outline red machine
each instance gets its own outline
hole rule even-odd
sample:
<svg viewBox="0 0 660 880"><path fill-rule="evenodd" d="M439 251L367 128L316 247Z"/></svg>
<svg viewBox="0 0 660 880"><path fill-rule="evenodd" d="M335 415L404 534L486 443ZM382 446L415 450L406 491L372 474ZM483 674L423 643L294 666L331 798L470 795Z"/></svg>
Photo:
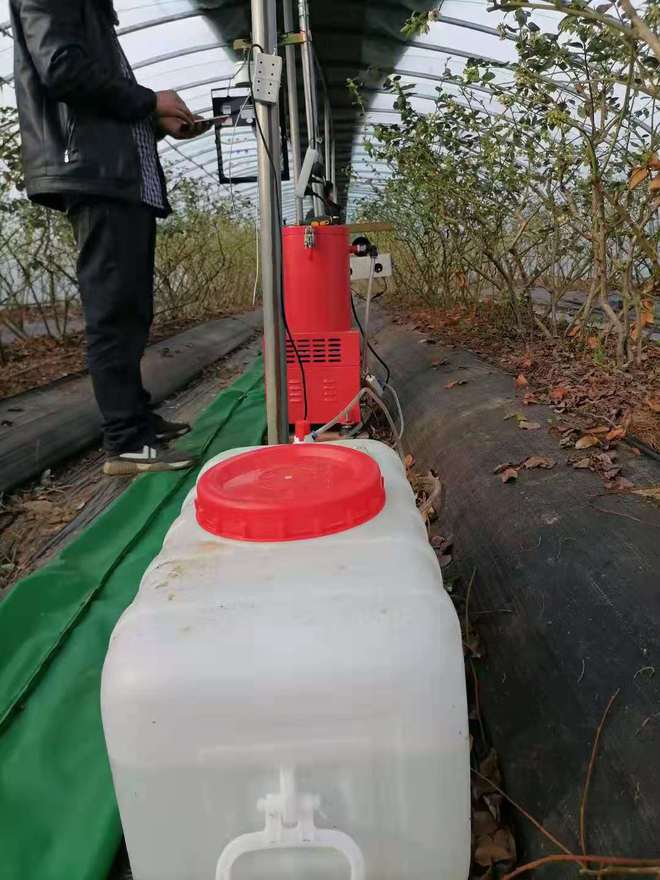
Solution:
<svg viewBox="0 0 660 880"><path fill-rule="evenodd" d="M340 424L356 424L361 420L359 403L342 412L359 393L361 385L361 348L359 331L352 329L350 295L350 250L347 227L336 225L310 227L300 226L285 227L282 231L284 275L284 298L287 321L293 341L286 339L289 422L293 424L304 419L305 385L307 402L307 421L317 425L325 423L341 413ZM304 372L304 387L301 373L301 364Z"/></svg>

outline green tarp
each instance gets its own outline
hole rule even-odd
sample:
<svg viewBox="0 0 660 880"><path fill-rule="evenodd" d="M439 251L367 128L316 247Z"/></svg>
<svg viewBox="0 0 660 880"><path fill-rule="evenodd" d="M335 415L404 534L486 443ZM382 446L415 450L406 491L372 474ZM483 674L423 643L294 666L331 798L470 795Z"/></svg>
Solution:
<svg viewBox="0 0 660 880"><path fill-rule="evenodd" d="M160 549L164 536L196 478L196 472L142 476L128 490L55 560L18 584L0 607L0 880L97 880L106 876L122 836L101 727L99 696L101 672L109 637L119 616L134 597L144 570ZM265 427L264 388L260 362L208 407L185 442L206 460L228 448L261 443Z"/></svg>

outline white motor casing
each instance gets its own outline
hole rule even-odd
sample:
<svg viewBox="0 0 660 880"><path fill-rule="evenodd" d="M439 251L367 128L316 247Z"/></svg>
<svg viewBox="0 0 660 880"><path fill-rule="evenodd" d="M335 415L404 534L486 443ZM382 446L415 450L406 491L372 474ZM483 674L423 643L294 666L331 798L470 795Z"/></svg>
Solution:
<svg viewBox="0 0 660 880"><path fill-rule="evenodd" d="M380 514L362 525L327 537L279 543L252 543L215 537L197 525L192 492L165 539L162 551L146 571L136 598L114 629L103 673L102 710L106 739L134 880L341 880L466 880L470 851L469 739L461 632L401 462L389 448L373 440L343 441L377 461L385 481L386 503ZM208 467L247 450L233 450L209 462Z"/></svg>
<svg viewBox="0 0 660 880"><path fill-rule="evenodd" d="M351 255L350 260L350 273L351 281L368 280L373 276L373 279L392 277L392 261L390 253L379 253L377 257L373 258L369 256L359 256Z"/></svg>

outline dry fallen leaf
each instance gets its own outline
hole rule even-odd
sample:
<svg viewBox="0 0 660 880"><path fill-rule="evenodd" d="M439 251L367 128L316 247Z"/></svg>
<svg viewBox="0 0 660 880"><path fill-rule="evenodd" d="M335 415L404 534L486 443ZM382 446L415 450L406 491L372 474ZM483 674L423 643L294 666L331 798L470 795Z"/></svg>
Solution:
<svg viewBox="0 0 660 880"><path fill-rule="evenodd" d="M606 435L606 439L611 442L621 439L626 436L626 430L622 427L616 427L610 430Z"/></svg>
<svg viewBox="0 0 660 880"><path fill-rule="evenodd" d="M415 462L414 458L411 454L407 454L405 457L404 461L406 470L410 470L413 466Z"/></svg>
<svg viewBox="0 0 660 880"><path fill-rule="evenodd" d="M465 385L468 381L464 379L459 379L461 380L453 380L446 384L445 388L447 389L451 389L457 386Z"/></svg>
<svg viewBox="0 0 660 880"><path fill-rule="evenodd" d="M518 479L518 471L514 468L509 467L500 473L500 478L503 483L511 482Z"/></svg>
<svg viewBox="0 0 660 880"><path fill-rule="evenodd" d="M479 634L476 630L470 628L470 632L465 636L463 644L464 644L464 649L468 655L476 659L482 658L484 654L483 647Z"/></svg>
<svg viewBox="0 0 660 880"><path fill-rule="evenodd" d="M472 832L478 837L493 834L498 830L497 824L491 813L486 810L474 810L472 817Z"/></svg>
<svg viewBox="0 0 660 880"><path fill-rule="evenodd" d="M629 177L628 184L629 189L633 190L643 182L648 177L650 172L648 166L638 166L633 168Z"/></svg>
<svg viewBox="0 0 660 880"><path fill-rule="evenodd" d="M446 359L442 359L440 360L436 360L431 363L431 367L436 368L449 364L449 361Z"/></svg>
<svg viewBox="0 0 660 880"><path fill-rule="evenodd" d="M598 349L600 345L600 339L596 336L590 336L587 340L587 345L591 351Z"/></svg>
<svg viewBox="0 0 660 880"><path fill-rule="evenodd" d="M585 457L574 462L572 466L576 469L587 469L591 467L592 461L590 457Z"/></svg>
<svg viewBox="0 0 660 880"><path fill-rule="evenodd" d="M652 412L656 413L660 413L660 398L654 398L656 399L650 398L647 403L649 408Z"/></svg>
<svg viewBox="0 0 660 880"><path fill-rule="evenodd" d="M494 792L492 793L485 793L483 796L483 800L489 810L497 822L501 823L501 810L502 796Z"/></svg>
<svg viewBox="0 0 660 880"><path fill-rule="evenodd" d="M479 771L484 777L497 785L501 785L502 781L498 754L494 748L491 748L487 756L480 762ZM485 790L491 790L490 786Z"/></svg>
<svg viewBox="0 0 660 880"><path fill-rule="evenodd" d="M517 377L515 381L515 387L520 388L527 386L528 382L525 376L521 372Z"/></svg>
<svg viewBox="0 0 660 880"><path fill-rule="evenodd" d="M652 500L660 503L660 486L653 486L649 487L637 489L633 489L632 493Z"/></svg>
<svg viewBox="0 0 660 880"><path fill-rule="evenodd" d="M551 399L555 402L560 402L566 397L568 393L568 389L562 386L557 386L550 391L549 395Z"/></svg>
<svg viewBox="0 0 660 880"><path fill-rule="evenodd" d="M511 855L507 847L500 842L496 842L493 836L485 835L478 839L474 855L475 862L483 867L488 867L495 862L503 862L511 860Z"/></svg>
<svg viewBox="0 0 660 880"><path fill-rule="evenodd" d="M512 462L506 462L497 466L493 471L494 474L498 474L509 468L516 468L520 465Z"/></svg>
<svg viewBox="0 0 660 880"><path fill-rule="evenodd" d="M58 511L57 507L52 501L38 499L39 500L25 501L22 506L25 510L40 517L48 518Z"/></svg>
<svg viewBox="0 0 660 880"><path fill-rule="evenodd" d="M445 555L450 551L453 545L453 536L450 535L446 537L439 535L432 538L431 544L438 555Z"/></svg>
<svg viewBox="0 0 660 880"><path fill-rule="evenodd" d="M518 421L518 428L525 430L536 430L541 428L541 424L537 422L533 421L529 421L523 418Z"/></svg>
<svg viewBox="0 0 660 880"><path fill-rule="evenodd" d="M586 449L598 445L600 441L599 441L597 437L592 434L586 434L579 438L575 444L575 449Z"/></svg>
<svg viewBox="0 0 660 880"><path fill-rule="evenodd" d="M649 299L643 299L642 304L643 310L641 315L640 322L643 326L652 325L654 322L654 308L653 301Z"/></svg>
<svg viewBox="0 0 660 880"><path fill-rule="evenodd" d="M634 485L630 480L619 476L612 481L605 483L605 487L608 491L619 492L627 492L633 489Z"/></svg>
<svg viewBox="0 0 660 880"><path fill-rule="evenodd" d="M526 469L535 469L537 468L550 469L554 467L556 463L555 461L545 457L535 456L531 456L523 462L522 467Z"/></svg>
<svg viewBox="0 0 660 880"><path fill-rule="evenodd" d="M534 405L538 403L537 399L533 393L528 391L524 394L523 403L524 406Z"/></svg>

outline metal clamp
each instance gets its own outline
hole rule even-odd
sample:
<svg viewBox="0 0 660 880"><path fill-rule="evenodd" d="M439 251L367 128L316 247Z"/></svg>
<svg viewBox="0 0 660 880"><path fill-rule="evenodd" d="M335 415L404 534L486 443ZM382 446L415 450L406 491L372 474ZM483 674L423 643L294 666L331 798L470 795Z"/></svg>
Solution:
<svg viewBox="0 0 660 880"><path fill-rule="evenodd" d="M310 249L315 247L315 233L314 229L312 225L305 226L304 241L304 248Z"/></svg>

